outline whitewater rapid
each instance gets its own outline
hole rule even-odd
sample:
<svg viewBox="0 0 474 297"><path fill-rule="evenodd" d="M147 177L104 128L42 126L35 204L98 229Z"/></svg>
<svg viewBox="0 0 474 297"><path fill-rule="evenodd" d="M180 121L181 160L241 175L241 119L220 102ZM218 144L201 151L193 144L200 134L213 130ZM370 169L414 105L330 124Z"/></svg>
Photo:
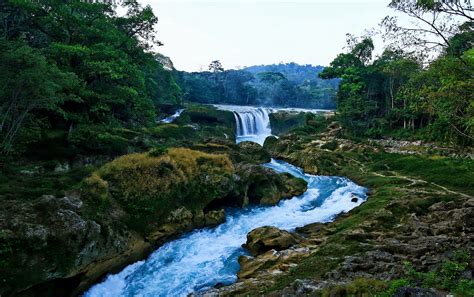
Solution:
<svg viewBox="0 0 474 297"><path fill-rule="evenodd" d="M306 174L299 168L282 161L273 160L263 165L279 172L286 172L303 179L308 183L308 189L304 194L281 202L274 206L252 206L243 209L232 208L226 209L226 222L216 227L195 230L165 244L154 252L145 260L134 263L117 274L107 276L103 282L94 286L83 295L87 297L147 296L186 296L191 293L204 291L218 284L230 284L238 280L236 275L239 270L238 257L247 253L241 246L246 240L246 235L253 229L263 226L273 226L287 230L293 230L297 227L316 222L330 222L341 212L347 212L364 202L367 198L366 189L343 177L318 176ZM241 125L238 131L238 141L246 138L255 141L263 142L267 132L271 135L270 125L266 126L267 114L264 109L255 108L251 111L245 110L234 111L237 126ZM351 202L352 197L358 197L357 202Z"/></svg>

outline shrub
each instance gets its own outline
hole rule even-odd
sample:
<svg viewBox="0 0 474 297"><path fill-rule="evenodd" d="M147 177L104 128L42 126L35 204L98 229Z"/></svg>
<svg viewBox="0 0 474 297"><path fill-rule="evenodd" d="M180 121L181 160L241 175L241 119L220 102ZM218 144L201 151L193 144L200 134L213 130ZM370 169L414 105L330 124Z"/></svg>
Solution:
<svg viewBox="0 0 474 297"><path fill-rule="evenodd" d="M158 146L153 148L148 152L149 156L154 157L158 157L167 153L168 152L168 148L164 146Z"/></svg>
<svg viewBox="0 0 474 297"><path fill-rule="evenodd" d="M396 292L399 288L406 287L411 285L411 283L409 280L405 279L398 279L391 282L389 287L385 294L388 296L394 296Z"/></svg>
<svg viewBox="0 0 474 297"><path fill-rule="evenodd" d="M90 201L94 203L98 202L99 204L103 204L109 200L109 187L108 183L101 178L98 174L94 173L92 175L84 180L81 186L81 191L83 196Z"/></svg>

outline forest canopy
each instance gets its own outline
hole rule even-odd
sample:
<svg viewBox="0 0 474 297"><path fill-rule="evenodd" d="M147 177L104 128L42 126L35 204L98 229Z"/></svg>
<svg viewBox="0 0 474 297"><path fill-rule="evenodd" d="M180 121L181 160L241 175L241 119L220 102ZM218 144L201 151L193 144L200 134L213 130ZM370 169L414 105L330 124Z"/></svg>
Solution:
<svg viewBox="0 0 474 297"><path fill-rule="evenodd" d="M335 108L335 94L340 80L336 78L328 80L319 79L318 74L325 68L321 66L301 65L294 63L253 66L237 70L226 70L217 59L209 65L208 71L190 73L181 71L177 75L177 80L183 91L185 100L203 103L218 103L244 105L259 105L289 107L305 107L331 109Z"/></svg>
<svg viewBox="0 0 474 297"><path fill-rule="evenodd" d="M412 27L401 27L392 16L385 18L382 23L385 29L384 37L391 42L380 56L373 56L374 45L370 36L363 36L349 44L348 51L340 54L319 74L324 79L342 78L337 95L338 117L351 134L358 136L380 137L388 135L406 137L412 137L464 146L472 145L474 137L474 45L472 7L466 2L416 1L394 1L389 6L406 14L418 22L412 23ZM434 54L438 55L433 59Z"/></svg>
<svg viewBox="0 0 474 297"><path fill-rule="evenodd" d="M123 4L128 13L118 17L110 5L79 1L47 0L42 1L20 0L7 0L0 3L0 15L3 21L0 27L0 99L0 151L4 154L24 151L36 143L53 141L70 144L85 142L96 133L114 127L148 125L154 122L159 112L158 105L164 102L176 104L181 100L181 93L170 72L165 70L154 49L161 44L156 38L155 27L158 20L149 6L143 7L136 1L127 0Z"/></svg>

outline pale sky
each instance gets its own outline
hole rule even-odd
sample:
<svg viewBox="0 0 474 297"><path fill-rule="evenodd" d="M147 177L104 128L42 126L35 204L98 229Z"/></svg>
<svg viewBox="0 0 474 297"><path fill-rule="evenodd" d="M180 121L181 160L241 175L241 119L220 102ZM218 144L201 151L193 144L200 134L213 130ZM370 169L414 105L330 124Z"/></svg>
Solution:
<svg viewBox="0 0 474 297"><path fill-rule="evenodd" d="M352 0L341 1L317 0L282 1L268 0L194 0L141 0L141 4L150 4L159 18L157 29L159 40L165 44L158 51L171 58L176 68L180 70L195 71L205 68L213 60L220 60L226 69L253 65L294 62L301 64L328 65L342 49L345 45L345 33L361 34L366 29L377 26L383 17L394 12L387 7L389 1L383 0L362 1Z"/></svg>

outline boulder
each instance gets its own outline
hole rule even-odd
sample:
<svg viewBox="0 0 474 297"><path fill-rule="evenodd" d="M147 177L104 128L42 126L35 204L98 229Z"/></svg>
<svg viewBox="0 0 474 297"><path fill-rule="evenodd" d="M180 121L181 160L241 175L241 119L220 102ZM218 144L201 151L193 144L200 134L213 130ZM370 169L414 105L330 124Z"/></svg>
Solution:
<svg viewBox="0 0 474 297"><path fill-rule="evenodd" d="M219 210L212 210L205 214L205 222L206 226L216 226L224 222L225 222L225 210L223 209Z"/></svg>
<svg viewBox="0 0 474 297"><path fill-rule="evenodd" d="M303 180L292 176L288 174L280 174L272 169L258 165L250 164L242 164L237 167L237 173L241 179L241 183L244 189L245 196L248 198L248 202L254 204L275 205L282 199L288 198L305 193L308 184Z"/></svg>
<svg viewBox="0 0 474 297"><path fill-rule="evenodd" d="M240 152L246 156L251 156L253 161L260 163L263 163L270 162L271 158L269 153L260 145L254 142L245 141L239 143L238 146L240 148Z"/></svg>
<svg viewBox="0 0 474 297"><path fill-rule="evenodd" d="M260 227L253 230L247 235L247 240L243 247L247 249L254 256L262 254L268 251L273 249L278 251L286 249L300 242L301 238L297 235L284 230L279 229L275 227L267 226L263 226L265 227Z"/></svg>
<svg viewBox="0 0 474 297"><path fill-rule="evenodd" d="M240 269L238 273L238 278L241 279L248 278L256 272L261 268L265 266L265 267L276 263L279 257L278 253L274 250L270 250L265 253L261 255L257 258L246 256L240 256L238 262L239 260Z"/></svg>

